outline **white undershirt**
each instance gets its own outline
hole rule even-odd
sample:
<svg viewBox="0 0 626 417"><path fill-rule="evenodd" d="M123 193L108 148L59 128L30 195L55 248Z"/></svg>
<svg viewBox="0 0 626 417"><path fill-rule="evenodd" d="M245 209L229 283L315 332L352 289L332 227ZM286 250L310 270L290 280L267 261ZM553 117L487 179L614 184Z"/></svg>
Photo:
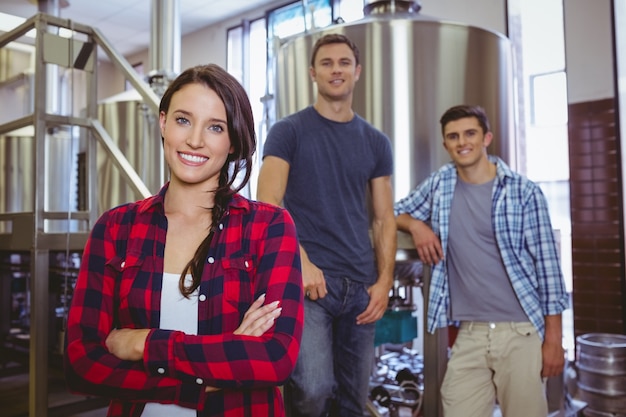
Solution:
<svg viewBox="0 0 626 417"><path fill-rule="evenodd" d="M164 273L161 297L160 329L177 330L182 331L187 334L197 334L198 318L198 296L197 291L187 299L180 293L179 284L180 274ZM197 414L196 410L184 408L174 404L147 403L141 417L168 417L172 416L181 417L195 417ZM186 278L187 282L192 279L190 273Z"/></svg>

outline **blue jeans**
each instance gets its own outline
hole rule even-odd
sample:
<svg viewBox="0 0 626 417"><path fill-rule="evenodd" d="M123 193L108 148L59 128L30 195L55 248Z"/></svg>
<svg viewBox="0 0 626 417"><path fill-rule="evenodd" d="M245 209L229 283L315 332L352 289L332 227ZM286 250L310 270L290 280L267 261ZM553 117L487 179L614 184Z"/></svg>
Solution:
<svg viewBox="0 0 626 417"><path fill-rule="evenodd" d="M291 417L354 416L363 417L368 393L370 375L373 369L375 324L356 325L356 317L365 310L369 302L369 295L365 284L345 278L327 278L326 283L328 293L326 297L313 301L305 298L305 321L300 352L294 371L284 388L287 415Z"/></svg>

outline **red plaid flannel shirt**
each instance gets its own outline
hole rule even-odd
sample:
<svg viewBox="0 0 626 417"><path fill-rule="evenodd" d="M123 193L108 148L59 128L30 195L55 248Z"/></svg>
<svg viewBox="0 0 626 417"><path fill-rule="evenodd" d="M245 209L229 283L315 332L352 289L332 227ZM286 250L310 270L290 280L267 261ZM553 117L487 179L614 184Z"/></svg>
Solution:
<svg viewBox="0 0 626 417"><path fill-rule="evenodd" d="M65 357L67 383L72 391L111 398L108 416L140 417L145 402L172 403L198 410L198 416L284 416L282 399L278 388L290 375L298 356L303 324L302 282L298 243L293 218L283 209L234 195L213 239L199 288L198 335L188 335L178 331L158 329L164 252L167 228L163 205L167 184L159 194L139 202L123 205L104 213L92 230L85 248L68 318ZM252 302L264 292L268 303L279 299L282 311L273 328L260 338L233 334ZM124 361L109 353L105 346L106 336L116 328L152 328L146 342L143 362ZM220 388L216 393L204 393L207 385ZM125 247L125 252L120 254L120 246Z"/></svg>

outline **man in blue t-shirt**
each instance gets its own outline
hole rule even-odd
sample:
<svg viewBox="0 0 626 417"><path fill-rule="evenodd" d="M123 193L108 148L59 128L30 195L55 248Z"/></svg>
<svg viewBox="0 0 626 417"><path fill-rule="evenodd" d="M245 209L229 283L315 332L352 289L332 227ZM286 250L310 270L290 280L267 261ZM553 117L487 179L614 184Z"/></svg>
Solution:
<svg viewBox="0 0 626 417"><path fill-rule="evenodd" d="M275 123L270 130L264 146L264 157L258 184L258 199L278 205L284 204L294 218L301 247L302 271L305 293L305 322L299 358L291 378L285 386L285 402L289 416L363 416L373 361L375 322L385 314L392 285L396 246L396 231L391 180L393 168L390 140L353 111L352 104L354 87L360 75L359 52L355 44L342 34L329 34L320 38L314 46L311 59L310 76L317 86L318 94L314 104ZM371 191L371 225L367 198Z"/></svg>

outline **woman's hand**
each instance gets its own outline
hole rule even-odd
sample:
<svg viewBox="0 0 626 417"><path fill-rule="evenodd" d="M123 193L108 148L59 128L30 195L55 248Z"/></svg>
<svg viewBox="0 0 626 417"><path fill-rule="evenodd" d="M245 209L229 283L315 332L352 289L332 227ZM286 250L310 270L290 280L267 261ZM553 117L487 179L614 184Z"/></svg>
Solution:
<svg viewBox="0 0 626 417"><path fill-rule="evenodd" d="M265 298L265 294L262 294L250 307L245 314L242 322L238 328L233 333L237 335L261 336L272 327L276 318L279 317L282 310L279 306L279 301L275 301L267 305L263 305Z"/></svg>

